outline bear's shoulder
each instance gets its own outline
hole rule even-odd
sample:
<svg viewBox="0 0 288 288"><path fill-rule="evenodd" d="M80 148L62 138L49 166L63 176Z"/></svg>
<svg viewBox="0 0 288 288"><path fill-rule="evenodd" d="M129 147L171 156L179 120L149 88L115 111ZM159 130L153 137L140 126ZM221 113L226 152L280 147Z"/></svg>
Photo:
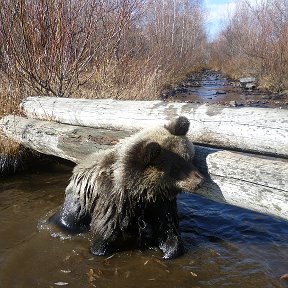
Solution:
<svg viewBox="0 0 288 288"><path fill-rule="evenodd" d="M106 150L100 151L92 153L86 156L79 164L74 167L73 173L78 173L82 171L87 170L94 169L113 164L115 161L115 154L114 149L108 149Z"/></svg>

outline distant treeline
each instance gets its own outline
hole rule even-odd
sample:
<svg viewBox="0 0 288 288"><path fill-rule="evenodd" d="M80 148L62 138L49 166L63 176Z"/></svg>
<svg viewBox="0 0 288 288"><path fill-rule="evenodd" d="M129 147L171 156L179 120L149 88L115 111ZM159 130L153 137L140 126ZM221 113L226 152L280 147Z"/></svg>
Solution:
<svg viewBox="0 0 288 288"><path fill-rule="evenodd" d="M219 69L230 76L236 78L249 75L254 76L259 80L260 87L272 90L279 91L288 89L288 0L259 0L252 6L249 1L240 1L237 5L236 12L230 19L229 25L225 28L216 40L210 45L210 66L215 69Z"/></svg>

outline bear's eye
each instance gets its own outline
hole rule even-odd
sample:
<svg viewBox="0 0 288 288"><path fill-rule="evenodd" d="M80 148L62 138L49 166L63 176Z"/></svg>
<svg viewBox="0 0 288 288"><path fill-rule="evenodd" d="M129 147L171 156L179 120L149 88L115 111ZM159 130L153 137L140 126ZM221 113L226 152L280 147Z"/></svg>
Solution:
<svg viewBox="0 0 288 288"><path fill-rule="evenodd" d="M173 162L171 166L171 175L174 179L181 180L181 179L186 177L193 169L193 165L192 165L191 161L187 161L183 158L178 155L175 157Z"/></svg>
<svg viewBox="0 0 288 288"><path fill-rule="evenodd" d="M148 143L144 149L145 149L145 151L143 157L143 161L145 165L148 165L160 155L161 149L160 145L156 142L151 142L149 143Z"/></svg>

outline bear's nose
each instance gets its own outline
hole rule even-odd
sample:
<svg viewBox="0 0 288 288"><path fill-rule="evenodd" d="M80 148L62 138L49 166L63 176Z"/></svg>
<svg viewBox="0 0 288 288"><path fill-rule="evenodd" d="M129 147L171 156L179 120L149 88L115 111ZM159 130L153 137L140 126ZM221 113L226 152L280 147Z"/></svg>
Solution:
<svg viewBox="0 0 288 288"><path fill-rule="evenodd" d="M194 171L196 179L197 178L199 182L198 186L199 184L199 188L204 182L204 178L200 173L199 171Z"/></svg>
<svg viewBox="0 0 288 288"><path fill-rule="evenodd" d="M189 172L191 173L185 174L185 177L181 177L181 179L176 182L176 185L183 191L189 192L191 193L198 189L203 183L204 182L204 178L198 170L193 170Z"/></svg>

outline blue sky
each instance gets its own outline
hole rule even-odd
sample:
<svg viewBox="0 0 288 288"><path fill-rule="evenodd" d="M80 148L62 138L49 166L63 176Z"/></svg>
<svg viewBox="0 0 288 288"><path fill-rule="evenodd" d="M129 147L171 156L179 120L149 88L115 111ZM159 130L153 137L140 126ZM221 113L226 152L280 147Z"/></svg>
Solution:
<svg viewBox="0 0 288 288"><path fill-rule="evenodd" d="M237 0L204 0L204 5L206 8L207 14L206 18L207 22L207 26L208 34L210 39L213 39L215 36L227 22L228 16L233 14L234 10L235 11Z"/></svg>
<svg viewBox="0 0 288 288"><path fill-rule="evenodd" d="M205 7L207 12L206 21L206 25L209 37L212 40L223 27L227 24L229 17L230 16L234 13L238 2L239 5L240 0L203 0L204 7ZM246 0L253 6L257 6L262 1L266 1L264 0Z"/></svg>

